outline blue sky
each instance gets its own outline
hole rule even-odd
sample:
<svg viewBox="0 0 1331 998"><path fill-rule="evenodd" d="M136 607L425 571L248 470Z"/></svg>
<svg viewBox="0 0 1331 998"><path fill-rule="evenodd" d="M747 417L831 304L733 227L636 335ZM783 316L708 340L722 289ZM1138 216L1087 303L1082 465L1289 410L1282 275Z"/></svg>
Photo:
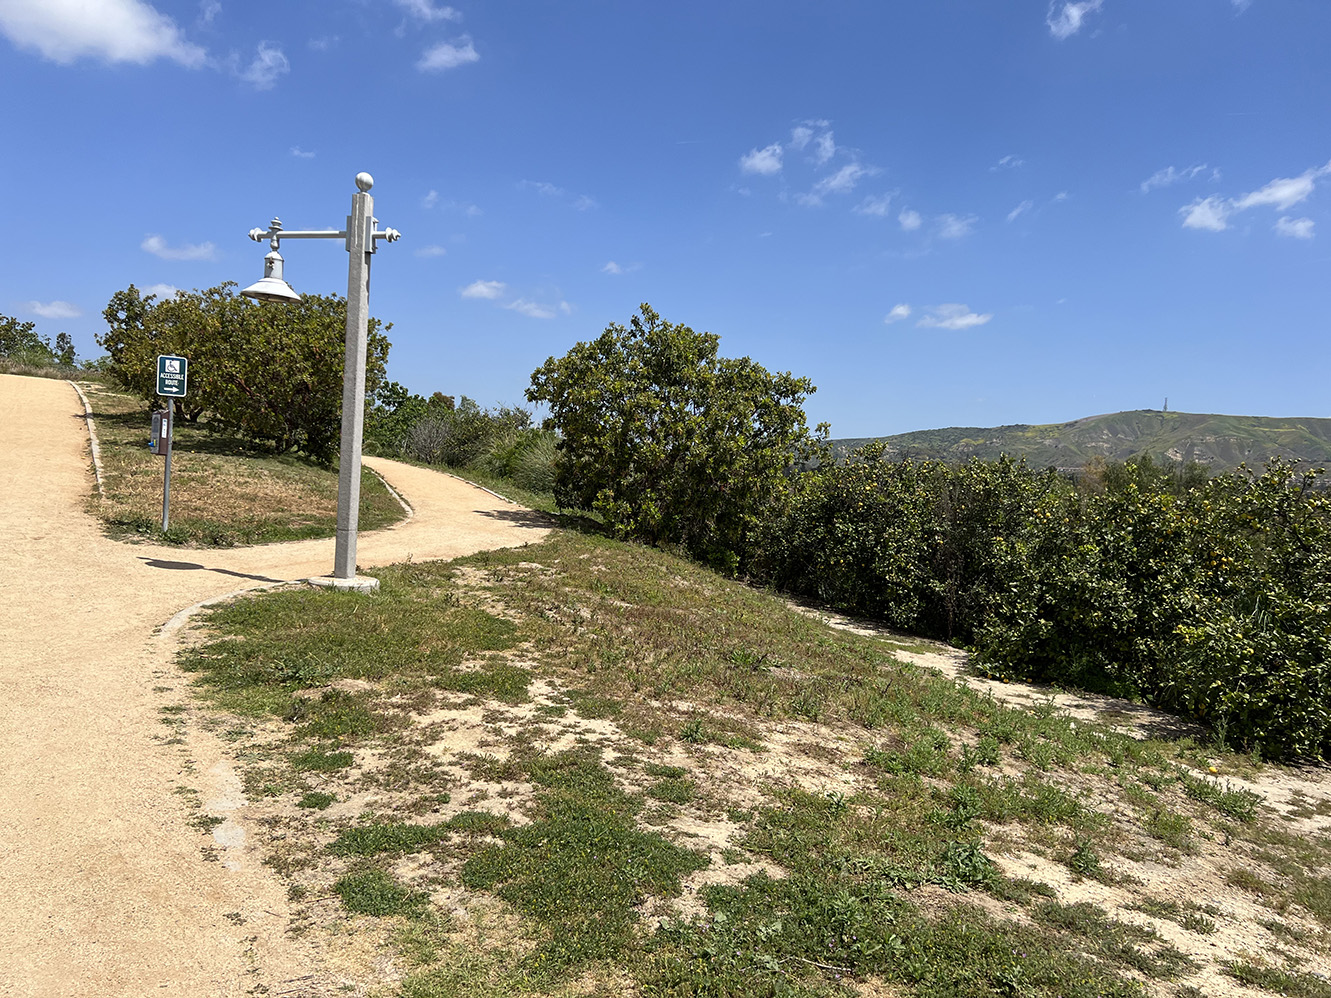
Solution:
<svg viewBox="0 0 1331 998"><path fill-rule="evenodd" d="M412 388L515 404L535 367L649 302L666 318L722 335L722 352L813 378L810 423L828 419L839 437L943 426L1049 422L1138 407L1251 414L1331 416L1325 382L1331 355L1331 4L1323 0L855 0L732 2L337 0L0 0L0 86L8 217L0 312L36 321L40 333L71 332L82 355L93 356L105 301L121 287L199 288L260 277L263 248L245 235L278 214L288 228L341 228L358 170L374 174L377 217L404 237L375 255L371 311L394 324L389 376ZM297 290L345 293L346 253L333 241L284 244L287 275Z"/></svg>

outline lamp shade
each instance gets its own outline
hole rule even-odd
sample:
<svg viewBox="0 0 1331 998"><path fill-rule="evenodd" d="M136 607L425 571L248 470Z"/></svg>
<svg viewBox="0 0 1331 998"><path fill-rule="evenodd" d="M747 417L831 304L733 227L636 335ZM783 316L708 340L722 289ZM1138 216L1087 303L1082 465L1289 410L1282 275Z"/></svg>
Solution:
<svg viewBox="0 0 1331 998"><path fill-rule="evenodd" d="M301 300L301 296L293 290L283 277L283 258L277 250L272 250L264 258L265 266L263 278L241 291L243 296L262 301L292 302Z"/></svg>

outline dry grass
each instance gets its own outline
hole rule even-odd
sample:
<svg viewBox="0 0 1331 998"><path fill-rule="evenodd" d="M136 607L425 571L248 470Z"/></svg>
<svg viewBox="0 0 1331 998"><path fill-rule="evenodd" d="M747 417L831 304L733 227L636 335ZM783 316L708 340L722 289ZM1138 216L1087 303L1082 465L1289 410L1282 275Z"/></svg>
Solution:
<svg viewBox="0 0 1331 998"><path fill-rule="evenodd" d="M105 473L105 496L95 509L112 534L153 536L155 540L209 546L225 546L332 535L336 526L337 472L296 455L281 455L228 435L211 433L205 428L183 424L177 427L173 451L170 530L164 538L160 532L164 460L147 449L150 419L141 400L91 384L84 387L94 410ZM400 519L403 511L377 477L365 471L362 482L361 529L376 529Z"/></svg>

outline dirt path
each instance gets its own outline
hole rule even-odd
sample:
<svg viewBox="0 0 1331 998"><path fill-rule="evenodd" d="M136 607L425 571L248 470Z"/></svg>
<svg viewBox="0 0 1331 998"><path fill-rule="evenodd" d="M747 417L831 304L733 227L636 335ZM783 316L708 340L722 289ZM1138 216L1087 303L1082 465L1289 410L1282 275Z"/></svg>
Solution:
<svg viewBox="0 0 1331 998"><path fill-rule="evenodd" d="M85 508L92 485L87 435L79 397L64 382L0 375L0 709L0 996L240 996L261 985L280 995L318 994L311 953L285 937L287 902L281 884L239 850L226 850L227 862L214 862L181 786L197 774L215 796L204 807L224 811L240 791L220 746L203 739L183 751L162 746L166 650L153 632L185 606L239 589L329 573L334 555L332 539L223 551L199 551L117 543L105 538ZM389 461L367 459L415 509L415 517L395 528L360 536L359 561L364 568L402 560L442 558L539 540L547 532L540 518L446 475Z"/></svg>

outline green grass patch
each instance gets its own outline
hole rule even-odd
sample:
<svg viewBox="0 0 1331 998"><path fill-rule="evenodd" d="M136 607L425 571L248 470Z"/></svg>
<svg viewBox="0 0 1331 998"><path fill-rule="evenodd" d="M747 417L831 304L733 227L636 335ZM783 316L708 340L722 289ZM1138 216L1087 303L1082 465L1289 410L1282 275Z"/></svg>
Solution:
<svg viewBox="0 0 1331 998"><path fill-rule="evenodd" d="M657 781L645 790L648 797L682 805L692 800L696 795L697 788L693 780L685 778L666 778Z"/></svg>
<svg viewBox="0 0 1331 998"><path fill-rule="evenodd" d="M449 828L448 824L428 825L378 823L345 829L327 848L330 853L342 856L373 856L383 854L400 854L416 851L424 847L437 844L448 836Z"/></svg>
<svg viewBox="0 0 1331 998"><path fill-rule="evenodd" d="M633 942L637 907L646 897L676 895L681 875L706 866L706 858L675 846L655 834L638 830L633 819L641 803L617 789L609 772L587 753L572 751L553 756L538 756L527 761L528 776L542 789L539 798L541 817L526 827L501 829L503 844L486 848L470 858L462 868L462 883L469 888L492 891L544 928L548 938L524 961L532 974L556 973L591 961L619 959Z"/></svg>
<svg viewBox="0 0 1331 998"><path fill-rule="evenodd" d="M294 754L289 757L292 768L298 771L328 773L352 767L355 755L349 751L329 751L317 746Z"/></svg>
<svg viewBox="0 0 1331 998"><path fill-rule="evenodd" d="M1224 972L1241 983L1292 998L1331 998L1331 981L1311 974L1260 966L1240 961L1232 961L1225 964Z"/></svg>
<svg viewBox="0 0 1331 998"><path fill-rule="evenodd" d="M347 678L371 680L412 677L512 701L525 698L528 671L500 663L485 665L474 673L455 670L467 656L509 648L519 640L517 626L481 609L457 605L444 563L396 566L381 573L381 592L371 596L310 588L259 594L205 611L204 623L226 636L180 655L181 668L196 674L207 696L226 709L252 714L292 712L292 692ZM309 714L308 733L317 736L322 730L352 736L380 730L386 723L353 698L331 693L299 710Z"/></svg>
<svg viewBox="0 0 1331 998"><path fill-rule="evenodd" d="M397 916L418 917L426 911L429 901L427 894L412 890L400 884L384 871L374 869L347 874L333 885L334 892L341 898L343 906L349 912L380 917Z"/></svg>
<svg viewBox="0 0 1331 998"><path fill-rule="evenodd" d="M296 806L304 809L323 810L332 805L337 799L334 794L317 791L310 791L303 794Z"/></svg>

